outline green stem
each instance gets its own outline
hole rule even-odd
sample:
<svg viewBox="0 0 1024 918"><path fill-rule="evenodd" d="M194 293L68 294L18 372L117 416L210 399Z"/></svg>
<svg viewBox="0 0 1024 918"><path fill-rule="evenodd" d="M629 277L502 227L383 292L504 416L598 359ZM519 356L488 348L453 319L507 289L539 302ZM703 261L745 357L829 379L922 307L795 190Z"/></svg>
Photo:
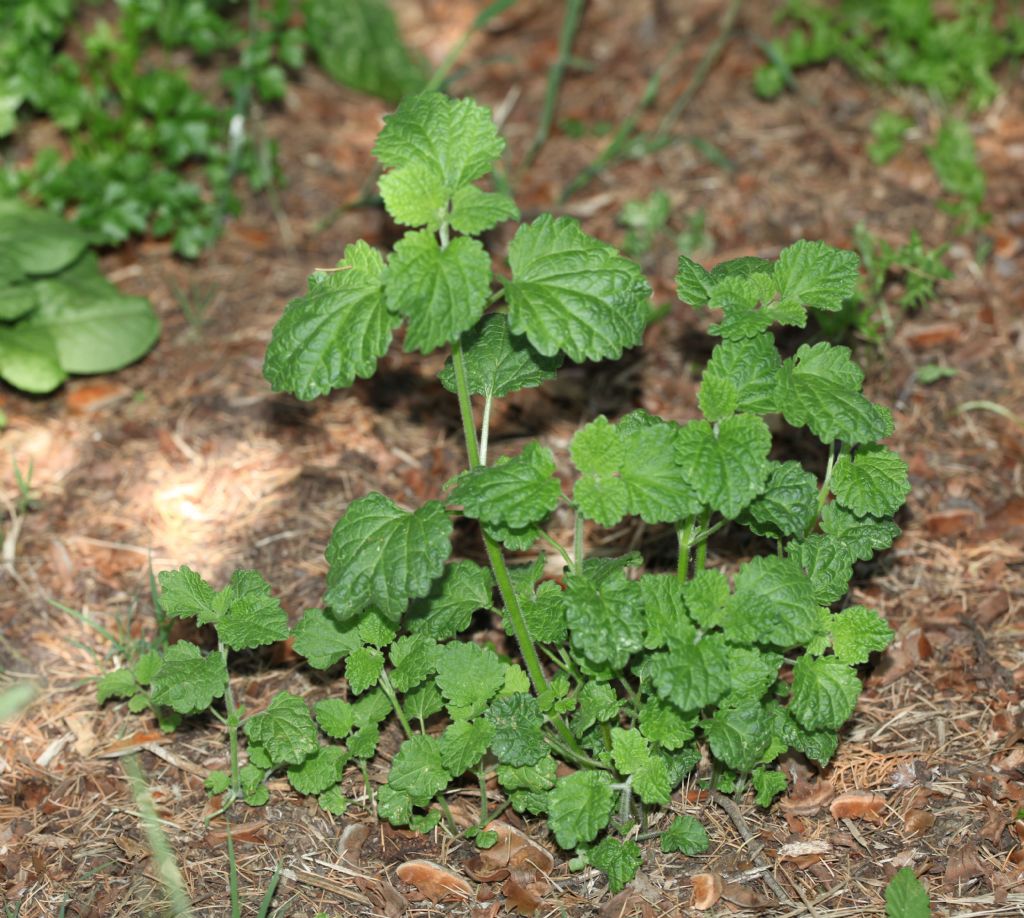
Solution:
<svg viewBox="0 0 1024 918"><path fill-rule="evenodd" d="M684 584L688 580L690 553L694 532L695 516L691 516L676 525L676 531L679 544L679 554L677 570L677 577L680 584Z"/></svg>
<svg viewBox="0 0 1024 918"><path fill-rule="evenodd" d="M438 90L444 83L454 65L474 33L484 28L494 18L499 15L514 4L515 0L494 0L477 15L469 27L447 54L441 63L433 73L422 91L426 92Z"/></svg>
<svg viewBox="0 0 1024 918"><path fill-rule="evenodd" d="M487 395L484 402L481 427L479 450L481 465L486 465L489 435L490 418L493 400L492 395Z"/></svg>
<svg viewBox="0 0 1024 918"><path fill-rule="evenodd" d="M513 586L505 560L498 544L485 530L481 528L485 548L514 637L520 648L535 694L539 694L549 687ZM464 355L460 338L452 343L452 357L457 393L469 466L471 470L481 466L480 456L471 405ZM555 718L551 721L570 749L579 749L575 738L561 718Z"/></svg>
<svg viewBox="0 0 1024 918"><path fill-rule="evenodd" d="M382 670L379 678L378 683L388 698L408 738L412 738L414 734L413 729L402 708L398 699L397 694L388 676L386 671Z"/></svg>
<svg viewBox="0 0 1024 918"><path fill-rule="evenodd" d="M573 571L578 576L582 574L585 550L584 537L584 518L577 508L575 512L574 527L574 558Z"/></svg>
<svg viewBox="0 0 1024 918"><path fill-rule="evenodd" d="M540 534L542 539L558 551L568 569L572 569L573 565L573 560L569 554L562 545L545 531L541 529Z"/></svg>
<svg viewBox="0 0 1024 918"><path fill-rule="evenodd" d="M231 828L230 812L225 814L227 851L229 864L229 889L232 918L241 918L241 908L239 894L238 874Z"/></svg>
<svg viewBox="0 0 1024 918"><path fill-rule="evenodd" d="M701 536L709 527L711 513L711 509L707 508L703 514L701 519L700 526L701 533L697 535L697 542L695 562L695 573L699 573L705 569L707 550L707 535Z"/></svg>
<svg viewBox="0 0 1024 918"><path fill-rule="evenodd" d="M241 791L239 761L239 745L238 736L239 720L238 711L234 701L230 680L226 684L224 697L227 716L225 722L228 731L231 783L231 801L241 796ZM227 664L228 651L222 643L218 643L218 649Z"/></svg>

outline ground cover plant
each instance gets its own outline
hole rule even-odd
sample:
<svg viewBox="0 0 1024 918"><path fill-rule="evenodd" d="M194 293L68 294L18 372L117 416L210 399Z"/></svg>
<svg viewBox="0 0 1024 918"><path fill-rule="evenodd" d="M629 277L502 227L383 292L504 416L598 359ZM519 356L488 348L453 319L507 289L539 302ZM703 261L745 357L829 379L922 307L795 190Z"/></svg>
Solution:
<svg viewBox="0 0 1024 918"><path fill-rule="evenodd" d="M784 359L775 341L774 326L805 327L809 309L838 311L858 285L858 257L820 242L797 241L773 260L745 257L706 269L683 255L676 280L681 301L721 313L710 331L720 340L703 372L698 419L681 424L637 410L615 421L600 416L577 430L569 449L576 476L570 493L563 488L552 451L536 441L495 459L488 439L493 401L554 377L563 361L612 360L640 342L651 313L648 284L637 266L566 218L543 215L518 227L509 249L510 278L496 275L480 235L520 215L511 197L477 187L505 147L485 107L431 92L409 98L386 120L374 151L383 170L379 192L392 219L408 229L388 257L362 241L348 245L336 268L316 271L275 327L263 370L274 389L308 400L370 377L402 324L407 352L451 350L439 383L457 397L469 467L446 484L444 497L409 511L379 492L354 499L335 527L325 553L330 568L322 607L307 610L293 628L267 582L256 571L239 571L218 591L187 566L158 575L162 613L214 626L217 650L182 640L102 679L99 697L128 697L133 710L154 709L169 727L177 718L212 711L229 728L230 770L210 776L209 791L258 805L267 801L266 779L277 772L334 814L349 806L339 782L349 762L368 774L386 720L395 718L405 736L376 795L377 815L393 824L427 831L443 820L454 830L445 795L454 784L476 778L481 788L479 819L465 832L484 848L496 839L488 823L506 807L545 818L558 846L606 872L613 891L631 880L643 856L636 839L706 754L713 766L701 779L726 792L751 786L764 806L788 786L774 762L791 749L824 766L861 690L857 668L893 637L884 619L864 606L843 606L854 564L889 546L899 531L892 518L910 491L904 462L879 442L893 432L892 415L861 395L863 376L845 347L805 343ZM304 697L282 690L262 711L247 713L233 699L228 656L290 637L295 651L317 670L343 663L346 689L309 707ZM617 557L587 552L587 530L615 525L628 515L675 530L679 561L671 571L649 571L637 552ZM747 529L767 550L729 575L707 565L709 538L727 527ZM765 416L778 416L820 442L821 476L782 454ZM463 516L479 525L489 566L451 558L454 521ZM472 619L480 609L499 615L515 652L473 641ZM699 851L707 836L686 817L661 835L662 850ZM545 558L523 566L507 556L541 541L565 563L561 579L544 579ZM545 520L562 504L575 518L573 544L562 545L544 530ZM505 799L492 808L485 782L495 774Z"/></svg>
<svg viewBox="0 0 1024 918"><path fill-rule="evenodd" d="M235 0L176 0L170 3L122 0L111 18L84 19L76 15L84 5L70 0L17 0L0 8L0 137L19 137L18 126L34 118L48 118L59 130L60 141L0 168L0 197L19 194L59 212L69 212L94 245L117 245L136 235L171 239L176 253L194 259L219 236L225 216L239 211L238 180L244 180L253 191L263 191L279 179L275 145L261 135L255 105L281 102L289 81L301 72L310 51L333 77L355 87L393 100L422 84L425 75L401 43L389 6L382 0L347 0L343 3L306 0L300 6L281 0L242 5ZM186 50L199 67L217 67L220 86L200 89L187 80L170 54Z"/></svg>
<svg viewBox="0 0 1024 918"><path fill-rule="evenodd" d="M120 369L146 354L159 336L160 323L146 298L124 295L104 277L82 231L57 216L14 200L0 200L0 378L12 386L30 393L49 393L61 385L69 374L98 374Z"/></svg>

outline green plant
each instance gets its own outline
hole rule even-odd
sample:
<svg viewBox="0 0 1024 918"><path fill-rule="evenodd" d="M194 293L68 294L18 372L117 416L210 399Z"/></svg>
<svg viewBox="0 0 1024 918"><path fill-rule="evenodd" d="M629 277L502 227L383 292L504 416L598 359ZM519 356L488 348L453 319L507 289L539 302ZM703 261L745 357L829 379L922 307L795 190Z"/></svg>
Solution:
<svg viewBox="0 0 1024 918"><path fill-rule="evenodd" d="M120 369L143 356L155 344L160 325L147 299L125 295L105 279L82 231L53 215L13 200L0 202L0 377L13 386L31 393L48 393L62 384L69 374L96 374Z"/></svg>
<svg viewBox="0 0 1024 918"><path fill-rule="evenodd" d="M470 467L446 484L446 497L408 511L377 492L352 501L330 535L325 606L306 611L293 628L257 572L238 571L218 593L188 567L159 574L164 612L214 626L220 646L209 654L187 641L170 646L143 684L137 673L107 676L100 688L186 715L212 710L228 727L231 771L210 776L209 790L256 804L266 801L265 778L278 771L333 813L348 806L339 782L348 761L364 770L375 756L382 721L394 716L405 736L375 797L379 818L424 831L449 818L444 794L465 776L481 784L480 817L465 835L493 843L483 827L506 807L546 817L559 846L606 871L616 888L631 879L640 851L626 836L669 798L707 749L716 786L740 788L749 776L763 806L787 786L771 764L791 747L820 763L829 761L861 688L856 668L892 639L879 615L858 605L831 611L845 597L855 562L889 546L899 531L891 519L909 492L905 463L877 441L893 432L891 414L861 395L862 374L846 348L817 343L782 359L770 329L775 323L804 326L808 307L837 311L858 284L857 256L817 242L797 242L773 261L742 257L706 270L684 255L677 279L681 300L724 313L710 331L721 339L704 372L699 401L704 418L679 424L636 410L615 423L602 416L577 431L568 450L578 474L571 495L563 492L553 453L536 441L496 460L490 455L488 421L493 400L552 378L562 362L609 359L638 344L650 314L649 288L638 267L567 219L545 215L519 227L508 251L512 277L496 280L479 234L519 215L512 199L476 187L504 148L486 108L428 93L408 99L386 120L374 152L386 170L379 185L388 213L408 230L388 258L362 241L349 245L336 269L317 272L274 329L264 368L272 387L307 400L371 375L403 322L406 351L452 350L439 380L457 399ZM233 703L227 653L280 641L291 633L294 650L317 670L343 663L348 693L316 702L282 691L259 713L247 714ZM615 526L628 515L674 528L680 550L674 571L642 573L642 556L587 554L586 528ZM825 472L821 478L795 461L771 459L772 434L762 415L779 414L821 440ZM769 541L771 552L742 564L732 579L707 565L708 538L733 524ZM489 567L450 558L454 517L478 522ZM471 619L480 610L494 610L514 644L509 654L472 638ZM565 561L562 581L544 580L545 558L512 565L505 555L542 541ZM543 530L546 517L561 504L575 514L573 545L562 545ZM671 827L662 844L697 851L704 840L686 820ZM493 773L508 797L495 811L486 797L486 781ZM248 764L240 765L240 732L246 736Z"/></svg>
<svg viewBox="0 0 1024 918"><path fill-rule="evenodd" d="M627 229L622 250L632 257L637 258L648 254L660 238L669 232L669 221L671 213L670 200L665 192L657 190L645 199L630 201L625 204L618 215L618 222ZM706 230L706 217L702 208L687 216L685 229L676 236L676 247L680 253L692 256L710 250L713 246Z"/></svg>
<svg viewBox="0 0 1024 918"><path fill-rule="evenodd" d="M888 110L883 110L876 115L872 122L871 129L872 138L868 145L867 150L869 157L874 164L881 165L888 162L902 150L906 133L913 125L913 120Z"/></svg>
<svg viewBox="0 0 1024 918"><path fill-rule="evenodd" d="M936 137L934 145L928 148L928 156L943 189L954 198L942 204L943 209L959 218L962 232L971 232L985 225L990 216L982 209L987 186L985 176L978 163L977 153L970 127L962 121L948 117L943 123Z"/></svg>
<svg viewBox="0 0 1024 918"><path fill-rule="evenodd" d="M891 335L896 328L889 300L905 311L923 308L936 298L936 283L953 276L943 261L948 245L927 249L917 231L912 231L910 239L897 248L874 235L860 223L854 230L854 241L860 253L864 272L858 288L838 312L815 314L819 324L831 337L840 337L852 329L869 340L877 342ZM898 293L893 295L894 285L898 285Z"/></svg>
<svg viewBox="0 0 1024 918"><path fill-rule="evenodd" d="M938 9L932 0L846 0L834 5L812 0L789 0L780 17L794 25L784 37L771 41L764 49L769 62L755 74L755 89L763 98L775 98L793 78L793 72L837 58L859 76L889 86L905 85L918 86L950 103L964 97L976 109L990 104L1000 88L991 74L1000 63L1024 52L1024 17L999 14L994 3L975 0L957 0L947 9Z"/></svg>
<svg viewBox="0 0 1024 918"><path fill-rule="evenodd" d="M286 0L241 4L236 0L120 0L115 18L101 19L86 32L76 25L73 0L16 0L0 8L0 138L15 131L21 111L49 117L61 131L70 155L55 147L43 149L25 166L8 165L0 174L0 195L23 194L56 211L69 211L93 244L112 245L142 233L172 239L175 252L193 259L219 236L225 215L239 210L234 181L242 175L257 193L277 180L276 147L260 136L255 104L279 102L286 92L288 76L305 66L307 43L332 75L357 87L393 98L421 83L423 78L402 46L389 8L382 0L304 0L299 18L294 4ZM165 50L188 49L198 66L217 63L221 74L221 92L199 93L168 59ZM82 44L83 53L73 55L60 49L66 44Z"/></svg>
<svg viewBox="0 0 1024 918"><path fill-rule="evenodd" d="M911 868L903 867L895 874L885 890L886 914L888 918L931 918L930 900L926 890Z"/></svg>

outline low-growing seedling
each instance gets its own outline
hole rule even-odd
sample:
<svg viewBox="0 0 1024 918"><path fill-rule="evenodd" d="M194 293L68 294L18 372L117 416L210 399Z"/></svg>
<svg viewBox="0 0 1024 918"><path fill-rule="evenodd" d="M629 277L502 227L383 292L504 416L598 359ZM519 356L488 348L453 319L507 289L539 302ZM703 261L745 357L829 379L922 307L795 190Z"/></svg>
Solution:
<svg viewBox="0 0 1024 918"><path fill-rule="evenodd" d="M264 370L274 389L309 400L373 375L400 325L406 351L451 350L439 382L457 397L469 467L447 483L444 497L410 510L375 492L352 501L330 535L324 606L306 611L293 629L259 574L242 570L218 593L188 567L159 575L164 611L214 626L219 647L208 653L188 641L172 645L148 672L116 675L118 693L183 716L211 709L228 727L231 767L208 781L210 790L258 804L266 800L265 777L278 771L333 813L348 805L339 782L346 763L374 760L382 722L393 717L405 735L375 796L379 818L423 831L450 819L444 795L467 777L481 785L480 818L465 834L493 844L483 827L504 808L545 817L558 846L607 872L614 889L631 880L643 855L633 838L707 754L718 788L738 787L749 777L763 806L786 788L786 778L771 765L791 748L824 766L862 689L857 669L893 637L885 621L867 607L843 605L855 563L890 545L899 531L892 518L908 494L907 467L881 440L893 432L891 412L862 395L863 376L847 349L821 342L782 356L771 329L777 325L804 327L810 308L837 312L857 288L858 257L820 242L796 242L773 260L740 257L709 270L683 256L676 281L681 300L719 313L711 332L720 339L702 376L698 419L683 424L636 410L617 420L599 416L574 434L569 449L576 480L566 493L551 449L534 440L494 458L487 429L493 401L554 377L562 362L612 359L639 344L650 314L649 287L638 267L569 219L544 215L518 227L509 248L510 277L496 277L480 235L519 214L510 197L477 187L505 147L487 111L473 102L427 93L407 99L386 121L375 148L384 206L407 231L387 257L361 240L348 246L336 269L317 271L274 328ZM317 670L343 665L346 690L315 703L282 691L263 710L248 715L233 703L227 654L276 642L291 634L294 650ZM636 552L617 557L587 553L587 528L616 526L628 516L675 529L679 551L673 571L648 570ZM708 539L728 526L748 529L770 549L729 573L708 565ZM779 453L767 414L820 439L822 475ZM450 558L455 517L478 523L488 564ZM508 657L468 632L478 609L495 613L518 649ZM700 824L684 817L663 833L663 849L697 853L708 843ZM545 579L545 557L513 565L507 556L543 541L565 562L560 580ZM563 545L544 531L545 520L560 505L575 514L573 545ZM493 775L507 797L494 809L485 789ZM241 764L240 733L248 739L247 764Z"/></svg>
<svg viewBox="0 0 1024 918"><path fill-rule="evenodd" d="M895 874L885 890L886 918L930 918L931 914L930 900L927 891L912 869L904 867Z"/></svg>

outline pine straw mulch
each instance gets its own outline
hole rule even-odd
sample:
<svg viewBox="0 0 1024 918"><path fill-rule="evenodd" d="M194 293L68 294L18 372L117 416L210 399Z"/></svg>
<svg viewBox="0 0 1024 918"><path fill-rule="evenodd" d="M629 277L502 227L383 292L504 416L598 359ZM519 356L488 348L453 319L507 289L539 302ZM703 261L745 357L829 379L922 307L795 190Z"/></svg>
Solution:
<svg viewBox="0 0 1024 918"><path fill-rule="evenodd" d="M227 915L225 828L202 789L203 775L227 762L223 730L213 721L196 722L167 737L117 704L96 709L92 680L119 662L93 628L49 603L54 599L107 629L141 637L150 631L149 572L188 562L216 581L238 566L260 568L293 616L320 600L327 533L350 500L376 488L409 505L432 496L461 463L454 406L432 381L442 359L388 355L377 378L308 405L269 393L258 372L271 327L312 266L332 264L346 241L387 242L395 234L376 207L337 208L363 194L382 105L309 74L261 127L280 141L287 182L278 208L253 200L214 251L194 266L175 262L164 243L142 243L108 256L105 267L126 290L149 294L165 320L164 336L150 358L110 379L76 381L49 401L0 393L10 423L2 444L24 469L32 461L39 505L24 517L0 601L2 679L37 678L42 694L19 719L0 728L0 893L11 915L113 916L158 914L163 894L121 758L136 750L197 915ZM980 264L962 241L948 258L956 275L925 314L906 318L883 353L862 346L872 396L897 408L895 446L910 462L914 487L896 548L859 572L852 599L880 609L898 632L898 642L867 672L868 684L831 767L818 776L796 761L786 763L795 786L770 812L755 809L750 798L711 801L688 785L671 807L702 819L713 843L702 857L665 856L646 843L641 878L615 898L595 871L571 874L559 856L536 914L688 915L694 874L719 874L728 893L708 914L725 915L749 906L773 916L878 915L887 878L907 864L926 880L937 915L1010 915L1024 912L1021 824L1008 821L1024 800L1021 695L1024 678L1024 430L991 411L957 412L966 401L988 400L1024 417L1024 321L1019 292L1024 275L1024 89L1006 73L1007 91L979 123L978 142L990 189L992 259ZM801 78L802 95L763 105L749 93L755 38L769 30L770 11L745 8L735 37L676 129L715 145L732 164L730 174L683 142L605 171L565 207L602 238L622 239L614 218L622 204L662 187L673 198L675 230L702 207L719 257L773 253L801 235L846 245L858 220L894 242L918 227L931 246L955 237L919 144L879 169L862 154L868 123L885 98L834 66ZM238 811L235 832L243 895L251 912L280 862L282 914L495 915L506 906L501 880L471 885L477 902L421 903L395 871L412 858L435 860L465 878L476 849L441 832L425 838L376 824L358 773L345 780L354 805L343 818L332 818L276 781L267 808ZM498 449L538 435L563 458L571 431L582 418L642 406L680 420L695 415L696 367L707 357L706 318L679 307L649 333L647 347L612 365L568 369L555 384L509 399L493 420ZM562 186L604 146L605 137L554 135L529 173L516 168L532 139L560 21L558 6L523 0L471 45L454 88L496 107L504 121L517 197L527 216L552 207ZM559 117L617 122L630 112L653 68L688 34L644 128L653 128L717 34L720 2L621 5L591 2L575 52L595 69L569 75L560 97ZM255 711L282 687L316 699L338 690L338 681L296 666L285 648L243 658L238 676L243 703ZM409 40L436 61L473 16L473 3L400 4ZM624 527L594 545L643 549L652 564L666 556L664 532ZM669 301L674 262L671 240L663 239L645 261L660 301ZM832 817L830 796L870 792L866 818ZM956 368L958 376L929 387L915 383L915 367L934 361ZM730 569L744 551L723 539L711 546L713 562ZM211 302L200 326L185 321L180 296ZM933 124L937 116L916 96L897 101ZM452 809L473 819L474 795L458 796ZM478 546L467 536L456 549L475 558ZM500 631L483 622L482 636L502 640ZM539 825L524 829L547 845Z"/></svg>

